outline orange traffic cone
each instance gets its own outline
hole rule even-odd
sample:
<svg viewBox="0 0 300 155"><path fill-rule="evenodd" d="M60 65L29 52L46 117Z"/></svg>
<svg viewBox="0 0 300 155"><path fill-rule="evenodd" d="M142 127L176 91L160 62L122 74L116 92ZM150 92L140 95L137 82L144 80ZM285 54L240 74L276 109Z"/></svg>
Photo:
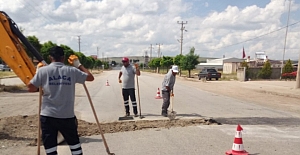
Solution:
<svg viewBox="0 0 300 155"><path fill-rule="evenodd" d="M242 132L240 132L244 129L239 125L241 124L238 124L237 129L235 136L234 142L232 148L233 149L228 151L227 150L226 155L248 155L248 152L245 150L244 149L242 138Z"/></svg>
<svg viewBox="0 0 300 155"><path fill-rule="evenodd" d="M154 98L158 99L162 99L161 95L160 97L160 92L159 88L158 88L156 97Z"/></svg>
<svg viewBox="0 0 300 155"><path fill-rule="evenodd" d="M106 82L106 86L110 86L108 80Z"/></svg>

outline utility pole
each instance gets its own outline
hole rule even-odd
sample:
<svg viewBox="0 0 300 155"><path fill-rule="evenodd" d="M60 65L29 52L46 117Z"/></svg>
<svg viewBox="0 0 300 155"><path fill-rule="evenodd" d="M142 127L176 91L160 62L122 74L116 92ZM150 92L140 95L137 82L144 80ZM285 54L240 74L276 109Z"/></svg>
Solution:
<svg viewBox="0 0 300 155"><path fill-rule="evenodd" d="M184 29L186 28L182 25L189 23L187 21L185 22L182 21L182 22L177 21L178 24L181 24L181 30L180 28L181 32L181 37L180 42L181 44L180 53L182 56L182 50L183 36L183 30L188 31Z"/></svg>
<svg viewBox="0 0 300 155"><path fill-rule="evenodd" d="M99 48L97 46L97 60L99 56Z"/></svg>
<svg viewBox="0 0 300 155"><path fill-rule="evenodd" d="M280 79L282 79L283 67L284 63L285 51L286 47L286 43L288 31L289 20L290 12L291 0L289 0L289 3L288 16L286 29L285 38L284 47L283 56L281 68L281 72Z"/></svg>
<svg viewBox="0 0 300 155"><path fill-rule="evenodd" d="M152 49L154 49L154 46L153 48L151 43L149 49L150 47L150 57L149 61L151 61L152 55Z"/></svg>
<svg viewBox="0 0 300 155"><path fill-rule="evenodd" d="M79 52L81 52L80 47L80 42L81 44L80 37L79 35L78 37L78 42L79 48Z"/></svg>
<svg viewBox="0 0 300 155"><path fill-rule="evenodd" d="M156 42L156 45L158 45L158 58L162 57L161 56L160 51L160 45L164 45L159 43L157 44Z"/></svg>
<svg viewBox="0 0 300 155"><path fill-rule="evenodd" d="M144 58L143 71L145 68L146 60L147 52L146 50L144 54Z"/></svg>
<svg viewBox="0 0 300 155"><path fill-rule="evenodd" d="M104 62L104 53L102 51L102 62Z"/></svg>
<svg viewBox="0 0 300 155"><path fill-rule="evenodd" d="M299 89L300 87L300 53L299 51L299 56L297 70L296 83L296 87L294 88Z"/></svg>

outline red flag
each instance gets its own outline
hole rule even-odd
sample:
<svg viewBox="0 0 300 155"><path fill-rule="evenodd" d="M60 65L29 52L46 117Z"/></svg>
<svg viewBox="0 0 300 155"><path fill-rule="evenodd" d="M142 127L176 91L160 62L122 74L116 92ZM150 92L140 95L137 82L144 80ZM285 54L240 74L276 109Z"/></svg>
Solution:
<svg viewBox="0 0 300 155"><path fill-rule="evenodd" d="M244 49L244 46L243 49L243 54L242 58L245 58L246 56Z"/></svg>

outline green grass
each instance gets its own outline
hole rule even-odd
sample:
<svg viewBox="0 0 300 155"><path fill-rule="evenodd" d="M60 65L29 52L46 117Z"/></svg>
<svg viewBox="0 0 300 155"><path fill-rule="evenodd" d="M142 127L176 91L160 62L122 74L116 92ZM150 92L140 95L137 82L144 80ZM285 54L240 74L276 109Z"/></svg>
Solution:
<svg viewBox="0 0 300 155"><path fill-rule="evenodd" d="M192 74L189 76L193 77L197 77L197 76L199 72L199 70L191 70L190 74ZM181 72L181 76L185 76L188 77L188 70L182 70Z"/></svg>
<svg viewBox="0 0 300 155"><path fill-rule="evenodd" d="M233 73L231 74L222 74L221 79L221 80L225 80L224 81L233 79L234 80L238 80L237 77L237 73Z"/></svg>
<svg viewBox="0 0 300 155"><path fill-rule="evenodd" d="M141 71L148 72L156 73L156 69L140 69ZM194 74L197 73L198 75L199 71L200 70L191 70L191 77L195 77L198 76ZM166 68L163 68L162 70L161 68L159 74L165 74L170 70ZM181 76L186 77L188 76L188 71L186 70L182 70L181 72Z"/></svg>
<svg viewBox="0 0 300 155"><path fill-rule="evenodd" d="M1 71L0 72L0 78L12 76L13 76L17 75L13 72L9 71L3 71L5 72Z"/></svg>

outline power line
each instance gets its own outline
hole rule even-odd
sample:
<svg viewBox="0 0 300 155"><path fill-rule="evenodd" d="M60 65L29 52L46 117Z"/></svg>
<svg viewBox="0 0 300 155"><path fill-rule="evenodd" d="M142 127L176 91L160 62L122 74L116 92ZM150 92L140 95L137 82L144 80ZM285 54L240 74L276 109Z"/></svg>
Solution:
<svg viewBox="0 0 300 155"><path fill-rule="evenodd" d="M254 40L261 37L268 35L281 30L287 28L288 26L292 26L297 24L300 23L300 21L298 21L294 23L284 27L278 29L262 35L249 39L244 41L240 42L225 46L218 48L216 48L213 50L225 48L237 45L243 43L253 40Z"/></svg>
<svg viewBox="0 0 300 155"><path fill-rule="evenodd" d="M27 5L28 6L32 8L32 9L36 11L33 11L39 13L42 17L43 15L43 18L47 20L47 21L51 23L55 22L56 24L56 21L51 18L48 17L42 13L37 9L30 3L25 0L24 1Z"/></svg>

